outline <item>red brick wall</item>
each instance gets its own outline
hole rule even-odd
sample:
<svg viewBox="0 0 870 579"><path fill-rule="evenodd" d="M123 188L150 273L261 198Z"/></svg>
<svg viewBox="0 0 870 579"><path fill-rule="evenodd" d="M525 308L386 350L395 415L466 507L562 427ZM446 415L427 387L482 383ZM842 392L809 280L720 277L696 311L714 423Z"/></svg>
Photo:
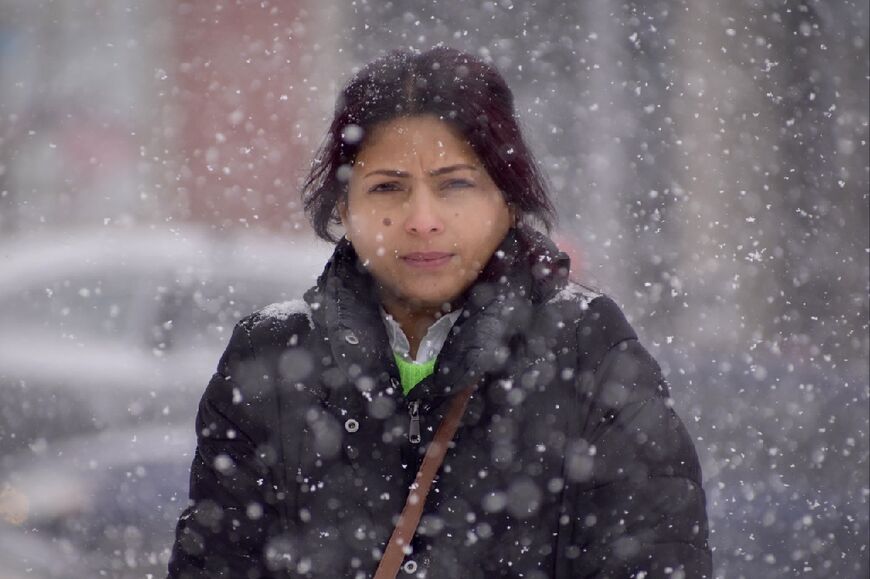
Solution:
<svg viewBox="0 0 870 579"><path fill-rule="evenodd" d="M298 120L305 114L302 63L306 48L305 27L306 12L299 1L265 2L254 1L228 2L195 1L178 3L175 7L175 31L177 71L173 102L177 105L180 117L176 135L181 159L177 189L186 217L227 227L261 224L273 229L291 228L294 221L299 222L298 178L309 162L309 145L300 142Z"/></svg>

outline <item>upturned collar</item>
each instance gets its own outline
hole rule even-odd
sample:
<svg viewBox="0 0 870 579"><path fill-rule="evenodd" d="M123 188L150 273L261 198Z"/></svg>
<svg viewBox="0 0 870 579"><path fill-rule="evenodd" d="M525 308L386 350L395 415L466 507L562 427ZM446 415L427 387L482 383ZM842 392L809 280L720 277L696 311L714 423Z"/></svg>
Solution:
<svg viewBox="0 0 870 579"><path fill-rule="evenodd" d="M545 235L525 225L510 229L476 280L457 300L463 309L439 355L435 373L415 387L408 395L408 399L448 396L504 364L508 339L528 326L532 306L547 300L566 283L570 269L570 259ZM304 298L313 308L315 324L321 324L331 345L336 362L349 382L364 390L380 389L384 383L398 384L398 374L380 314L375 280L361 264L349 240L343 237L337 244L315 286L306 292Z"/></svg>

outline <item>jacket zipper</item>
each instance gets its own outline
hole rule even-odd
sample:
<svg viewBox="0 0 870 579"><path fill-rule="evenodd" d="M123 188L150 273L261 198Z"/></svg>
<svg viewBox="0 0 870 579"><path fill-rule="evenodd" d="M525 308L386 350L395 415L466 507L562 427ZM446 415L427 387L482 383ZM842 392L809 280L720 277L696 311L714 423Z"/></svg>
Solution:
<svg viewBox="0 0 870 579"><path fill-rule="evenodd" d="M410 421L409 432L409 439L412 444L419 444L421 441L420 430L419 407L419 400L410 401L409 408Z"/></svg>

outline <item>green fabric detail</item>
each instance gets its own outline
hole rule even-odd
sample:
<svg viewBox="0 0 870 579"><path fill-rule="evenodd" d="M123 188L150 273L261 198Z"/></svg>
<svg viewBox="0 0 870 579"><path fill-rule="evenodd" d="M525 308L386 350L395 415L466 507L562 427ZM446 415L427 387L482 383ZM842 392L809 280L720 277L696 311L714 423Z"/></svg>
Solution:
<svg viewBox="0 0 870 579"><path fill-rule="evenodd" d="M415 386L429 375L433 374L436 362L436 358L422 364L405 361L400 354L393 352L399 372L404 394L407 395L411 390Z"/></svg>

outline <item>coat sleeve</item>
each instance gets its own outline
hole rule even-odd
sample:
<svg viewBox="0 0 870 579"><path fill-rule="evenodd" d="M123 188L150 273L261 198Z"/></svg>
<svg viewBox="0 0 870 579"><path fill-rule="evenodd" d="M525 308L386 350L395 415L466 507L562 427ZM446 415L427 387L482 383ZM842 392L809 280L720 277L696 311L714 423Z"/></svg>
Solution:
<svg viewBox="0 0 870 579"><path fill-rule="evenodd" d="M566 456L566 476L570 514L570 538L564 552L567 561L564 576L589 578L688 579L712 578L712 558L708 543L708 524L700 464L694 445L684 425L673 409L668 386L658 365L629 328L618 341L608 348L593 369L580 373L576 385L582 420L576 435L572 435ZM620 323L628 327L620 312L616 313Z"/></svg>
<svg viewBox="0 0 870 579"><path fill-rule="evenodd" d="M249 382L256 379L258 372L244 320L235 327L229 344L201 399L196 419L197 445L190 472L189 505L180 515L169 565L169 579L227 578L234 577L258 578L271 576L267 562L267 537L280 535L281 518L276 507L280 498L275 491L277 487L263 458L269 454L256 424L247 417L243 392L249 391Z"/></svg>

